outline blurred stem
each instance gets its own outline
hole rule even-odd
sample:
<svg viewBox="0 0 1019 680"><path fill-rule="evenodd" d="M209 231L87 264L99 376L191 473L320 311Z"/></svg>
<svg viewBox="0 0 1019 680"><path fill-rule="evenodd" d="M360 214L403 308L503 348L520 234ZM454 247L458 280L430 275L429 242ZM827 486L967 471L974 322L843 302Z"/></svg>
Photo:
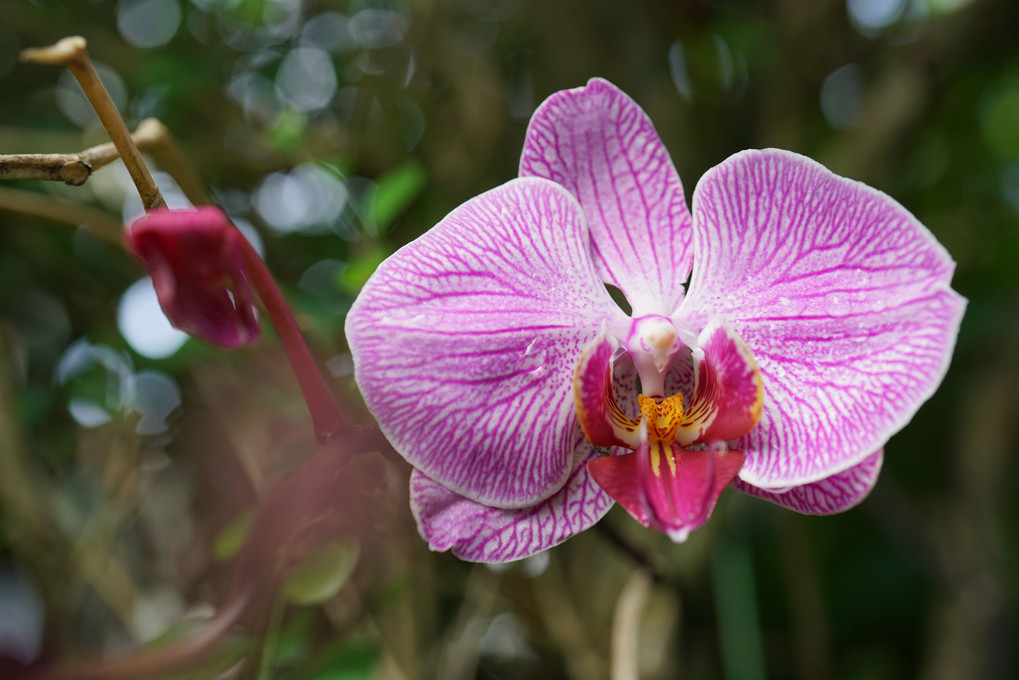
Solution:
<svg viewBox="0 0 1019 680"><path fill-rule="evenodd" d="M490 623L499 594L499 578L485 566L479 565L472 568L465 589L460 609L454 622L447 631L436 673L436 677L452 680L468 680L477 677L479 653L481 641Z"/></svg>
<svg viewBox="0 0 1019 680"><path fill-rule="evenodd" d="M217 418L217 425L223 432L256 497L260 499L264 493L265 481L264 469L266 465L264 457L257 454L265 450L269 445L263 432L253 436L250 423L234 410L236 407L234 395L244 388L238 384L231 385L235 391L224 389L224 384L229 382L238 383L238 379L232 373L201 371L195 374L194 379L199 391L206 402L220 404L224 417ZM256 448L255 442L261 444Z"/></svg>
<svg viewBox="0 0 1019 680"><path fill-rule="evenodd" d="M227 600L207 622L191 633L162 647L128 654L121 656L77 662L69 661L47 668L28 676L27 680L136 680L142 678L152 678L187 669L206 659L248 609L252 601L255 587L247 581L243 587L235 588Z"/></svg>
<svg viewBox="0 0 1019 680"><path fill-rule="evenodd" d="M111 553L111 541L105 541L103 535L90 535L85 537L81 545L76 549L72 557L72 563L83 579L89 584L125 627L129 628L134 614L134 609L137 592L130 574Z"/></svg>
<svg viewBox="0 0 1019 680"><path fill-rule="evenodd" d="M714 590L725 675L728 680L765 680L765 672L759 620L756 605L756 596L751 551L744 543L719 541L713 554L712 571Z"/></svg>
<svg viewBox="0 0 1019 680"><path fill-rule="evenodd" d="M652 577L656 583L665 583L671 580L662 562L656 554L643 552L635 546L607 521L595 523L594 530L627 555L640 567Z"/></svg>
<svg viewBox="0 0 1019 680"><path fill-rule="evenodd" d="M637 567L627 580L617 601L612 622L611 645L611 680L640 680L640 668L639 645L642 614L653 580L646 570Z"/></svg>
<svg viewBox="0 0 1019 680"><path fill-rule="evenodd" d="M24 49L20 56L22 61L34 63L66 66L77 80L124 162L139 193L144 207L148 209L166 205L161 195L141 157L140 153L124 122L99 78L88 56L86 40L80 36L71 36L63 39L49 47Z"/></svg>
<svg viewBox="0 0 1019 680"><path fill-rule="evenodd" d="M277 651L283 624L284 615L286 611L286 600L279 594L274 600L267 618L261 643L257 647L256 658L252 660L252 671L251 676L257 680L272 680Z"/></svg>
<svg viewBox="0 0 1019 680"><path fill-rule="evenodd" d="M42 592L49 621L47 633L56 638L71 631L70 618L74 608L69 604L74 589L67 578L68 548L54 516L52 502L57 496L57 491L35 473L31 463L29 450L20 420L15 381L10 370L11 364L4 325L0 322L0 519L11 553L30 567L36 578L49 585Z"/></svg>
<svg viewBox="0 0 1019 680"><path fill-rule="evenodd" d="M582 619L577 615L577 607L568 597L569 590L562 574L562 562L552 555L549 566L542 577L531 581L545 627L553 642L562 652L569 677L575 680L592 680L606 676L605 649L599 650L591 639Z"/></svg>
<svg viewBox="0 0 1019 680"><path fill-rule="evenodd" d="M829 646L829 637L821 587L804 520L799 516L783 515L780 533L780 550L790 607L794 648L801 678L824 678L833 677Z"/></svg>
<svg viewBox="0 0 1019 680"><path fill-rule="evenodd" d="M57 197L31 191L0 187L0 210L49 220L72 227L82 227L107 242L121 247L120 231L121 227L120 221L103 211Z"/></svg>
<svg viewBox="0 0 1019 680"><path fill-rule="evenodd" d="M41 501L49 495L40 492L40 487L33 478L28 463L27 447L18 417L19 410L14 395L14 384L8 371L8 355L4 330L0 325L0 506L4 511L0 517L13 543L17 544L24 540L37 540L43 544L49 543L54 531L48 506ZM33 546L45 551L52 550L52 546Z"/></svg>
<svg viewBox="0 0 1019 680"><path fill-rule="evenodd" d="M245 261L245 269L278 335L298 381L312 418L317 440L321 444L327 442L344 430L346 425L320 371L312 356L290 309L265 265L246 239L238 235L241 251Z"/></svg>
<svg viewBox="0 0 1019 680"><path fill-rule="evenodd" d="M129 420L114 431L111 440L103 440L103 448L108 449L102 478L105 494L112 501L103 505L90 514L78 536L71 560L84 579L98 594L119 619L124 628L135 634L134 615L138 590L131 573L123 567L114 555L114 545L126 519L135 514L140 496L138 485L138 454L141 444L135 430L135 421Z"/></svg>
<svg viewBox="0 0 1019 680"><path fill-rule="evenodd" d="M31 474L24 437L16 417L19 411L14 398L14 386L7 372L7 354L3 334L0 332L0 505L4 510L4 525L16 545L25 548L25 554L47 555L52 559L61 560L65 571L67 563L67 547L62 540L58 543L52 538L59 535L49 507L39 500L51 497ZM98 517L88 524L69 561L124 625L130 625L136 591L130 575L112 555L110 550L114 529L103 531L103 524Z"/></svg>

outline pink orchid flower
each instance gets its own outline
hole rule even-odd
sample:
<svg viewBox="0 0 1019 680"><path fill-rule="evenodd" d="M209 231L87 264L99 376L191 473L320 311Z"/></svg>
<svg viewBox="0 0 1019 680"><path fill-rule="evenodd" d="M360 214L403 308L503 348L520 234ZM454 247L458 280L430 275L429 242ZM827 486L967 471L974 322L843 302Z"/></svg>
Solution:
<svg viewBox="0 0 1019 680"><path fill-rule="evenodd" d="M412 464L411 505L421 533L431 546L473 561L498 562L519 559L553 546L596 523L616 500L638 521L679 541L707 520L719 494L728 486L806 514L830 514L858 504L876 483L885 443L936 389L949 364L965 301L949 287L955 263L928 230L889 196L780 149L739 152L707 172L694 190L692 215L688 210L679 177L648 117L626 94L599 78L584 87L555 93L536 110L528 129L518 178L470 200L382 264L357 299L345 323L358 385L388 440ZM634 310L629 315L613 302L605 284L618 287Z"/></svg>

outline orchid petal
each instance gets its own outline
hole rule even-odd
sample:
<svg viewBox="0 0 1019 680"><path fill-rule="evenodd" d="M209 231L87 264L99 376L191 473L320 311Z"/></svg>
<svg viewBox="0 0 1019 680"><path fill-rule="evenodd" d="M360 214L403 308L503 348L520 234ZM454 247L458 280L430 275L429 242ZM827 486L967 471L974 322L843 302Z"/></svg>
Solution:
<svg viewBox="0 0 1019 680"><path fill-rule="evenodd" d="M613 505L612 499L591 478L586 466L594 452L581 438L577 442L576 463L573 471L563 488L549 498L533 506L516 509L500 509L481 504L454 493L416 470L412 473L410 485L412 511L421 534L433 551L451 550L454 555L466 560L478 562L505 562L524 558L559 544L596 523Z"/></svg>
<svg viewBox="0 0 1019 680"><path fill-rule="evenodd" d="M388 440L414 466L449 490L485 505L507 508L530 506L558 492L573 469L574 446L580 433L572 391L573 371L582 351L601 327L627 328L628 320L611 299L589 262L587 229L579 205L562 187L543 179L527 178L510 181L461 205L435 227L385 261L373 275L351 309L346 326L358 387Z"/></svg>
<svg viewBox="0 0 1019 680"><path fill-rule="evenodd" d="M710 321L698 338L698 349L693 353L694 393L676 433L677 442L684 446L711 441L726 441L736 439L753 430L760 420L763 398L763 390L760 373L750 351L736 333L723 319L716 317Z"/></svg>
<svg viewBox="0 0 1019 680"><path fill-rule="evenodd" d="M768 488L814 483L857 465L900 429L935 390L949 363L965 301L948 287L955 263L934 237L903 207L883 193L834 174L810 159L786 151L742 151L708 172L697 186L694 199L694 246L696 263L688 296L676 317L692 326L702 325L714 314L724 315L752 351L761 372L765 395L759 426L733 444L748 454L739 479L752 485Z"/></svg>
<svg viewBox="0 0 1019 680"><path fill-rule="evenodd" d="M585 348L577 364L574 376L574 395L580 424L587 439L596 447L621 446L636 449L640 444L639 421L625 416L614 395L613 382L613 356L619 344L602 333Z"/></svg>
<svg viewBox="0 0 1019 680"><path fill-rule="evenodd" d="M646 113L628 96L606 80L592 79L587 86L553 93L535 112L528 127L520 167L520 175L544 177L563 185L580 201L588 220L596 269L604 280L622 290L633 308L635 318L647 314L671 315L683 300L683 285L691 269L691 220L678 175L666 150Z"/></svg>
<svg viewBox="0 0 1019 680"><path fill-rule="evenodd" d="M738 479L733 482L733 486L740 491L801 513L812 515L825 515L838 513L849 509L863 501L876 484L883 462L883 448L866 458L855 466L824 479L811 483L792 487L782 492L756 487Z"/></svg>

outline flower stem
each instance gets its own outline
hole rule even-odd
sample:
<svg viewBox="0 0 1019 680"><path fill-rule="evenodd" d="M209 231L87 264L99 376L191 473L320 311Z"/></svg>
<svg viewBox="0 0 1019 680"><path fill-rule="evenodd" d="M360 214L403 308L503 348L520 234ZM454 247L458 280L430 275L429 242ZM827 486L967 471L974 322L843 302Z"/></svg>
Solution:
<svg viewBox="0 0 1019 680"><path fill-rule="evenodd" d="M79 35L63 39L49 47L24 49L20 56L22 61L44 64L65 65L77 80L119 153L135 184L146 210L165 205L159 190L143 161L139 151L116 107L99 78L87 54L85 39Z"/></svg>
<svg viewBox="0 0 1019 680"><path fill-rule="evenodd" d="M327 442L345 429L346 424L312 356L291 312L280 291L261 259L248 242L237 231L237 236L241 243L241 252L245 262L245 270L268 315L271 322L278 335L290 362L311 415L317 439L320 444Z"/></svg>
<svg viewBox="0 0 1019 680"><path fill-rule="evenodd" d="M118 248L122 246L121 229L120 221L104 211L53 196L31 191L0 186L0 212L8 212L40 218L68 226L72 228L82 227L108 243Z"/></svg>
<svg viewBox="0 0 1019 680"><path fill-rule="evenodd" d="M256 593L256 585L248 583L234 589L212 618L190 633L163 646L141 650L118 657L63 662L28 673L25 680L130 680L163 675L176 671L186 670L209 658L231 629L249 609Z"/></svg>

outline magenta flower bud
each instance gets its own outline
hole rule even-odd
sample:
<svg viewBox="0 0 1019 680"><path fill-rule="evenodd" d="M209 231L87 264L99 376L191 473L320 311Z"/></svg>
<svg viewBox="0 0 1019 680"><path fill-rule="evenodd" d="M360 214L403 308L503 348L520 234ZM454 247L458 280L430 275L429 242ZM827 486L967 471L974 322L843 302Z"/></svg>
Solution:
<svg viewBox="0 0 1019 680"><path fill-rule="evenodd" d="M246 270L244 249L247 245L243 237L220 209L214 206L201 206L188 210L154 209L124 228L125 245L150 272L161 307L174 326L209 343L225 348L233 348L252 344L258 340L260 332L249 275Z"/></svg>

